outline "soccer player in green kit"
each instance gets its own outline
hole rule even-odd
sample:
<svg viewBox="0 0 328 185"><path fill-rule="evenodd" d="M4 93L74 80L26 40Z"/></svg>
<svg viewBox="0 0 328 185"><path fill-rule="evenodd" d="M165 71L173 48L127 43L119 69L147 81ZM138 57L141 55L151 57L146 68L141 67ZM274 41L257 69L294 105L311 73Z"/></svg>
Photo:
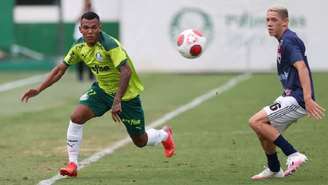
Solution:
<svg viewBox="0 0 328 185"><path fill-rule="evenodd" d="M95 12L87 12L81 16L79 29L83 36L73 45L64 59L64 62L59 64L53 69L45 80L37 87L26 91L21 98L21 101L28 102L29 98L34 97L47 88L59 80L64 74L70 65L83 61L92 71L96 78L96 82L92 84L91 88L80 98L80 103L75 109L71 115L67 133L67 149L69 161L67 166L59 170L60 175L77 176L79 150L82 139L83 126L85 122L95 117L101 116L108 111L111 110L112 119L116 122L122 122L125 126L129 135L136 146L141 147L148 145L156 145L162 142L165 157L172 157L175 152L175 147L172 129L168 127L158 130L152 128L145 130L144 118L144 114L139 95L144 89L134 68L131 60L119 42L112 37L101 31L101 25L99 17Z"/></svg>

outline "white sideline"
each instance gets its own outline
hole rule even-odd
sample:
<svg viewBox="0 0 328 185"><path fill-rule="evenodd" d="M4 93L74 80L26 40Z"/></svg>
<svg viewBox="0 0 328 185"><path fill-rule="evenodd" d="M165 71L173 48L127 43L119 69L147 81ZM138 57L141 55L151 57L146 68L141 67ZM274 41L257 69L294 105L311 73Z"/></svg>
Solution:
<svg viewBox="0 0 328 185"><path fill-rule="evenodd" d="M4 84L0 84L0 93L3 92L20 87L26 86L27 85L36 83L40 82L44 79L47 74L43 74L41 75L37 75L27 78L10 82Z"/></svg>
<svg viewBox="0 0 328 185"><path fill-rule="evenodd" d="M172 119L182 113L194 108L209 99L217 95L219 95L226 91L230 89L239 83L250 78L251 74L247 73L245 74L239 75L229 80L229 81L215 89L208 91L207 93L195 98L190 102L164 115L150 124L149 127L156 127L161 125ZM98 152L83 160L79 164L79 170L86 167L92 163L97 161L103 157L111 154L116 150L130 143L131 139L127 137L123 139L116 142L112 145ZM40 181L37 185L53 185L56 181L67 177L62 175L58 174L50 178Z"/></svg>

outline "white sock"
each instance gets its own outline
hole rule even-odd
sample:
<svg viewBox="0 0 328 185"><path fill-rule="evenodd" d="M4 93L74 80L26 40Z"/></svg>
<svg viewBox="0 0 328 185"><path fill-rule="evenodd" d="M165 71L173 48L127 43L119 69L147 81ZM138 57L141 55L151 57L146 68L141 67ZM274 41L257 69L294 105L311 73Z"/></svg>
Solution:
<svg viewBox="0 0 328 185"><path fill-rule="evenodd" d="M69 160L69 162L73 162L76 164L78 164L78 159L80 148L81 140L82 142L83 125L74 123L71 121L70 121L67 132L67 149Z"/></svg>
<svg viewBox="0 0 328 185"><path fill-rule="evenodd" d="M167 131L166 133L163 129L159 130L158 130L151 128L147 129L146 131L148 138L147 145L152 146L159 144L161 142L166 140L168 136Z"/></svg>

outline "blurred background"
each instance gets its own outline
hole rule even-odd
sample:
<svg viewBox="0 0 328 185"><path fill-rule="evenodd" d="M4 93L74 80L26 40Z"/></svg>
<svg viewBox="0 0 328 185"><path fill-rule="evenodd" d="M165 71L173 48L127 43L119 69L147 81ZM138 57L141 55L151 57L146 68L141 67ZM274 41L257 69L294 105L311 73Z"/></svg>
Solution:
<svg viewBox="0 0 328 185"><path fill-rule="evenodd" d="M306 1L302 0L233 0L229 1L219 0L168 0L164 1L142 0L135 1L123 0L92 0L92 9L99 14L103 24L103 30L121 41L134 61L139 71L163 72L241 72L245 71L264 72L270 72L275 71L275 57L277 41L267 35L265 24L265 14L268 7L276 4L288 7L290 15L290 27L297 32L306 43L310 62L313 70L318 71L328 71L328 63L321 60L326 49L328 27L324 20L328 15L324 8L328 6L328 2L323 0ZM74 39L73 34L75 25L84 8L85 0L7 0L0 2L1 12L0 20L2 25L0 31L0 69L20 68L25 69L50 69L58 57L62 57L72 44ZM177 51L175 38L179 32L189 28L198 29L204 33L207 38L207 49L200 58L192 60L182 58Z"/></svg>

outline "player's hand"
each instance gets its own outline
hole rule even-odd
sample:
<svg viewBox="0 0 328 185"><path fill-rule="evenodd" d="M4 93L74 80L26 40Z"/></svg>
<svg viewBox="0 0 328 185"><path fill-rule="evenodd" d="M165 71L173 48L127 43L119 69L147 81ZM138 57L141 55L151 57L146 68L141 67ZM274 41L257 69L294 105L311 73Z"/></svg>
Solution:
<svg viewBox="0 0 328 185"><path fill-rule="evenodd" d="M310 100L305 101L305 105L307 112L308 116L315 119L320 119L324 117L325 116L324 111L326 110L322 107L312 99L308 99Z"/></svg>
<svg viewBox="0 0 328 185"><path fill-rule="evenodd" d="M121 103L121 101L119 100L115 100L114 98L114 100L111 111L112 117L112 118L114 121L115 122L121 122L121 120L119 116L119 113L122 112Z"/></svg>
<svg viewBox="0 0 328 185"><path fill-rule="evenodd" d="M30 89L24 93L21 98L21 101L25 103L27 103L30 98L35 96L39 94L40 92L36 89Z"/></svg>

